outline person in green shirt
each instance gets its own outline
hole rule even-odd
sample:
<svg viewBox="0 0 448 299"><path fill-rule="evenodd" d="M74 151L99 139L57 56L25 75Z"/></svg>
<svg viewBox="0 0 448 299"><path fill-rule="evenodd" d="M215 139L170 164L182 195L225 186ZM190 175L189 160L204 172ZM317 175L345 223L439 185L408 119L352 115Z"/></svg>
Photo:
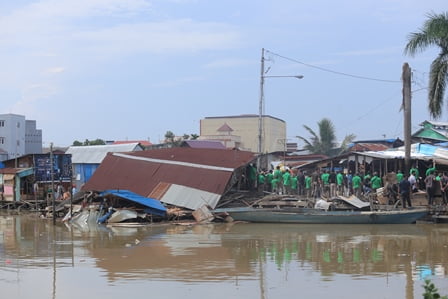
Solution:
<svg viewBox="0 0 448 299"><path fill-rule="evenodd" d="M289 170L287 168L283 174L283 186L284 186L283 190L283 194L290 194L291 192L291 175Z"/></svg>
<svg viewBox="0 0 448 299"><path fill-rule="evenodd" d="M344 179L343 174L339 171L336 176L337 186L337 195L343 195L343 183Z"/></svg>
<svg viewBox="0 0 448 299"><path fill-rule="evenodd" d="M277 185L276 190L277 193L281 192L282 186L283 186L282 181L282 172L280 168L280 166L277 166L273 173L273 178L276 179Z"/></svg>
<svg viewBox="0 0 448 299"><path fill-rule="evenodd" d="M278 194L279 190L278 191L279 181L277 178L273 178L271 181L271 192L277 194Z"/></svg>
<svg viewBox="0 0 448 299"><path fill-rule="evenodd" d="M248 189L251 191L253 191L255 187L257 179L257 168L251 163L248 167L247 171L248 185Z"/></svg>
<svg viewBox="0 0 448 299"><path fill-rule="evenodd" d="M398 170L396 175L397 183L399 184L403 178L404 175L401 170Z"/></svg>
<svg viewBox="0 0 448 299"><path fill-rule="evenodd" d="M305 194L307 198L311 198L312 184L312 179L310 175L306 173L305 176Z"/></svg>
<svg viewBox="0 0 448 299"><path fill-rule="evenodd" d="M414 175L417 180L418 180L419 176L419 171L415 166L411 168L409 172L409 173L411 176L414 171Z"/></svg>
<svg viewBox="0 0 448 299"><path fill-rule="evenodd" d="M370 181L371 183L371 187L374 192L376 192L377 189L382 187L382 181L381 179L376 172L375 172L373 177L372 177Z"/></svg>
<svg viewBox="0 0 448 299"><path fill-rule="evenodd" d="M361 194L362 190L362 180L358 173L356 173L352 178L352 183L354 194L355 196L359 198Z"/></svg>
<svg viewBox="0 0 448 299"><path fill-rule="evenodd" d="M321 174L321 179L323 187L323 195L329 197L330 189L329 177L330 175L328 171L327 170L323 170L325 171Z"/></svg>
<svg viewBox="0 0 448 299"><path fill-rule="evenodd" d="M291 177L291 193L294 195L298 195L298 179L297 175L293 174Z"/></svg>
<svg viewBox="0 0 448 299"><path fill-rule="evenodd" d="M431 172L434 173L436 172L436 167L434 166L429 168L428 168L425 173L426 176L429 176Z"/></svg>

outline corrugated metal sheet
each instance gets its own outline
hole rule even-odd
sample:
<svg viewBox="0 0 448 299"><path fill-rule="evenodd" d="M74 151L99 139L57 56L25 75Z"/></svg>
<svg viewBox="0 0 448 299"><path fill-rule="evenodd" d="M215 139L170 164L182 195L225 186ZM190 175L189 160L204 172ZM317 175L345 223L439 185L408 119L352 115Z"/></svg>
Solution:
<svg viewBox="0 0 448 299"><path fill-rule="evenodd" d="M437 159L437 162L441 164L448 165L448 150L444 148L431 145L427 144L419 144L412 144L411 149L411 159L419 159L424 160ZM390 149L385 151L369 152L371 151L359 153L363 155L376 158L386 159L390 159L395 158L404 159L405 155L404 146L396 149Z"/></svg>
<svg viewBox="0 0 448 299"><path fill-rule="evenodd" d="M166 192L170 186L170 184L169 183L161 182L157 184L157 186L151 192L148 196L149 197L154 198L160 200Z"/></svg>
<svg viewBox="0 0 448 299"><path fill-rule="evenodd" d="M378 143L356 143L352 148L351 146L350 151L354 152L371 151L383 151L389 149L390 147L386 145Z"/></svg>
<svg viewBox="0 0 448 299"><path fill-rule="evenodd" d="M126 199L140 204L149 208L149 212L156 215L164 216L166 212L166 208L157 200L152 198L149 198L139 195L128 190L106 190L99 195L105 197L110 195Z"/></svg>
<svg viewBox="0 0 448 299"><path fill-rule="evenodd" d="M221 149L226 149L226 148L220 141L200 140L188 140L183 142L188 146L192 148L196 148Z"/></svg>
<svg viewBox="0 0 448 299"><path fill-rule="evenodd" d="M150 162L173 165L200 168L215 170L229 171L232 172L233 168L220 167L208 165L192 163L186 162L169 160L157 159L136 156L127 154L119 153L113 153L114 156L124 157L125 158L135 160Z"/></svg>
<svg viewBox="0 0 448 299"><path fill-rule="evenodd" d="M255 155L249 152L230 150L204 149L180 148L162 149L123 154L119 153L109 153L91 178L81 190L94 190L101 191L109 189L126 189L144 196L157 193L161 187L160 183L177 185L194 189L212 205L216 203L220 196L226 191L234 170L247 164L255 159ZM168 200L172 203L176 200L183 201L184 194L176 193L179 199L175 199L171 192ZM204 202L198 197L191 206L202 206ZM166 192L160 192L164 199L171 185ZM201 201L201 205L195 201Z"/></svg>
<svg viewBox="0 0 448 299"><path fill-rule="evenodd" d="M107 145L85 146L73 146L69 147L65 154L72 154L72 164L100 164L109 152L128 152L141 151L142 149L139 143L130 143L128 144L117 144Z"/></svg>
<svg viewBox="0 0 448 299"><path fill-rule="evenodd" d="M194 210L198 209L203 206L206 205L210 206L213 210L215 208L221 196L221 195L183 186L171 184L167 191L160 200L165 203Z"/></svg>
<svg viewBox="0 0 448 299"><path fill-rule="evenodd" d="M164 149L152 150L129 153L128 154L138 157L142 157L170 161L174 161L222 167L231 168L235 168L247 163L255 158L255 154L251 152L238 150L206 149L184 148L166 148Z"/></svg>

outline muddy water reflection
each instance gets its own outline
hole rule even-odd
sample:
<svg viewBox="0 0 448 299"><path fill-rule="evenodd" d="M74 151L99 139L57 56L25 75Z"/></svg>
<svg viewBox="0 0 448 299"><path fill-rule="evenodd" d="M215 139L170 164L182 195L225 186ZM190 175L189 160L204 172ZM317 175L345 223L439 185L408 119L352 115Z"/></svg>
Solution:
<svg viewBox="0 0 448 299"><path fill-rule="evenodd" d="M448 225L442 225L283 225L261 224L224 224L188 226L172 225L137 227L111 227L99 226L84 228L58 224L55 228L50 221L43 220L30 215L0 215L0 286L2 297L23 298L78 298L82 297L119 298L134 296L145 296L169 298L189 297L200 298L271 298L324 296L328 298L421 298L423 280L429 277L436 285L442 294L448 294Z"/></svg>

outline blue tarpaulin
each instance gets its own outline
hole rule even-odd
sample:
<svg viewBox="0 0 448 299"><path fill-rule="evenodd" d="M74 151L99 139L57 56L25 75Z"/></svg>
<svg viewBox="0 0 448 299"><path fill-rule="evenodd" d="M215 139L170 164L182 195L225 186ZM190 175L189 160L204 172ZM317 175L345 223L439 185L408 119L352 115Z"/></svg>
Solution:
<svg viewBox="0 0 448 299"><path fill-rule="evenodd" d="M125 199L138 203L144 206L148 207L148 209L145 209L145 212L156 215L162 216L166 216L166 209L161 202L155 199L142 196L132 192L128 190L105 190L99 195L103 197L111 195Z"/></svg>

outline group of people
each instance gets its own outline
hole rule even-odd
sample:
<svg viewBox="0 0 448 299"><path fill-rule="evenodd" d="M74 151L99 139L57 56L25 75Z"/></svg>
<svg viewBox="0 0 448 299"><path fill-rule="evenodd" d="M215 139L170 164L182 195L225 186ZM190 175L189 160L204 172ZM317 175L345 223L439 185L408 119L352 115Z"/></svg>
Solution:
<svg viewBox="0 0 448 299"><path fill-rule="evenodd" d="M397 173L389 173L393 175L392 182L388 181L391 177L389 175L383 185L383 179L374 171L372 175L368 172L364 173L357 173L337 171L318 168L311 172L293 169L280 165L274 169L268 171L264 170L257 172L256 167L252 164L248 174L251 189L256 189L260 192L266 192L278 194L293 195L300 195L309 198L318 198L323 197L330 198L335 197L340 195L348 197L352 195L359 197L366 196L371 193L375 194L377 190L385 185L387 186L387 193L392 195L394 204L399 197L402 201L403 207L412 207L411 198L411 194L418 191L421 188L426 188L428 200L428 205L433 205L436 192L440 187L443 204L448 205L448 172L437 172L435 167L428 168L424 179L420 180L419 170L414 167L410 169L409 173L404 173L399 170Z"/></svg>
<svg viewBox="0 0 448 299"><path fill-rule="evenodd" d="M428 205L432 207L435 203L435 197L436 193L440 188L440 194L442 198L442 204L447 206L448 202L448 172L440 172L435 169L435 167L427 168L426 175L424 182L428 200Z"/></svg>
<svg viewBox="0 0 448 299"><path fill-rule="evenodd" d="M374 191L382 186L382 181L376 172L371 177L370 174L363 175L339 172L317 169L312 172L307 172L300 170L293 170L287 167L278 166L273 170L268 171L264 170L258 173L257 180L258 191L265 191L277 194L302 195L308 198L318 198L322 196L329 198L339 195L349 196L353 194L360 196L363 194ZM256 177L252 174L252 178Z"/></svg>
<svg viewBox="0 0 448 299"><path fill-rule="evenodd" d="M272 193L278 194L301 195L305 195L305 191L306 179L304 174L301 170L295 171L287 167L278 166L273 170L268 171L264 170L258 174L257 181L258 191L262 192L265 191Z"/></svg>

